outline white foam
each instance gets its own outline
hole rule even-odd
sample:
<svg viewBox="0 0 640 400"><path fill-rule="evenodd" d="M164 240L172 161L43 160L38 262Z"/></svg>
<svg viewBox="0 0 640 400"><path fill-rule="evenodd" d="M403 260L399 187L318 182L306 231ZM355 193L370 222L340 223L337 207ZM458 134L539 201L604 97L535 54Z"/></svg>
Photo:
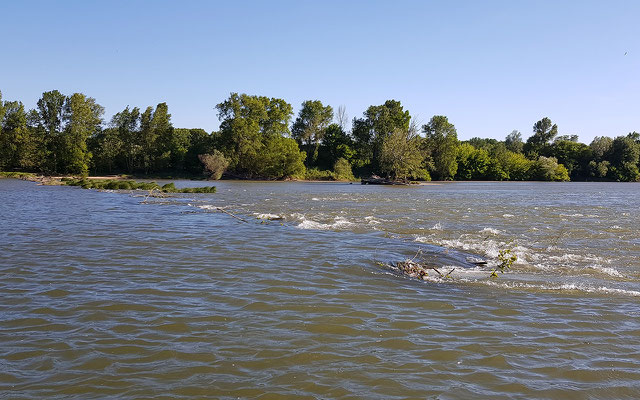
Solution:
<svg viewBox="0 0 640 400"><path fill-rule="evenodd" d="M513 218L514 216L513 214L509 214L507 213L502 215L504 216L502 217L507 218Z"/></svg>
<svg viewBox="0 0 640 400"><path fill-rule="evenodd" d="M302 222L296 226L301 229L326 230L333 229L337 229L352 225L353 223L342 217L336 217L333 223L329 224L315 221L308 219L303 216Z"/></svg>
<svg viewBox="0 0 640 400"><path fill-rule="evenodd" d="M432 227L429 229L434 230L441 231L442 230L442 226L440 222L437 223Z"/></svg>
<svg viewBox="0 0 640 400"><path fill-rule="evenodd" d="M615 288L611 288L604 286L593 286L570 283L556 285L550 284L537 284L518 282L509 282L490 280L477 281L488 286L492 286L501 287L507 289L517 289L517 288L538 290L547 291L580 291L590 293L613 294L628 295L626 296L640 297L640 291L630 290Z"/></svg>
<svg viewBox="0 0 640 400"><path fill-rule="evenodd" d="M374 216L368 216L364 218L370 226L371 225L376 225L382 223L376 219L375 218Z"/></svg>
<svg viewBox="0 0 640 400"><path fill-rule="evenodd" d="M263 213L261 214L257 214L256 217L258 219L269 220L279 219L283 218L276 214L267 213Z"/></svg>
<svg viewBox="0 0 640 400"><path fill-rule="evenodd" d="M621 278L625 276L624 275L614 268L610 267L605 267L598 265L590 265L585 268L589 269L597 271L597 272L612 276Z"/></svg>
<svg viewBox="0 0 640 400"><path fill-rule="evenodd" d="M479 232L481 233L490 233L496 235L500 234L502 232L499 230L494 228L486 227Z"/></svg>

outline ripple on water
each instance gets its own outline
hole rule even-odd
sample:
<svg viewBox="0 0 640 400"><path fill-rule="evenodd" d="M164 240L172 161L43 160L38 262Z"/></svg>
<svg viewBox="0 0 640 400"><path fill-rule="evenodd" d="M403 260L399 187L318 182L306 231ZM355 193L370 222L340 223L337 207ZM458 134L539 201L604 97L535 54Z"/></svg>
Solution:
<svg viewBox="0 0 640 400"><path fill-rule="evenodd" d="M13 234L0 233L2 240L0 271L0 363L0 391L10 398L395 398L637 398L640 391L640 328L637 307L639 248L627 221L638 219L638 186L589 184L572 186L531 183L472 183L404 188L389 188L273 182L219 182L219 193L201 200L184 197L185 205L143 205L128 195L36 186L26 182L0 181L0 215ZM494 280L487 279L486 269L464 268L452 282L437 283L401 278L375 264L413 257L420 245L428 258L447 265L465 262L467 256L494 258L509 243L520 259L513 272ZM242 223L212 208L225 205L251 223ZM614 192L622 199L609 207L606 194ZM285 216L276 224L251 217ZM321 224L300 229L306 220Z"/></svg>

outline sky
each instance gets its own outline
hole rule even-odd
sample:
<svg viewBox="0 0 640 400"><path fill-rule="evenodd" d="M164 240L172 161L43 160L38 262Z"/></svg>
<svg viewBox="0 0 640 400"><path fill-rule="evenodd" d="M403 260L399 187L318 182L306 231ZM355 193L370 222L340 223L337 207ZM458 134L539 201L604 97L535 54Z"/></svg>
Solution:
<svg viewBox="0 0 640 400"><path fill-rule="evenodd" d="M532 134L533 123L546 116L559 126L559 134L576 134L587 144L596 136L617 136L640 130L640 1L546 1L542 0L474 1L303 1L118 1L0 1L0 28L4 36L0 49L0 89L4 100L19 100L32 109L43 92L56 89L67 95L81 91L105 107L105 121L128 105L143 108L166 101L175 127L215 130L220 126L215 106L234 92L282 98L292 104L296 113L304 100L319 100L334 107L344 106L350 118L361 117L368 106L382 104L389 99L398 100L420 123L427 123L433 115L446 115L456 127L461 141L475 137L503 139L513 130L519 130L525 139Z"/></svg>

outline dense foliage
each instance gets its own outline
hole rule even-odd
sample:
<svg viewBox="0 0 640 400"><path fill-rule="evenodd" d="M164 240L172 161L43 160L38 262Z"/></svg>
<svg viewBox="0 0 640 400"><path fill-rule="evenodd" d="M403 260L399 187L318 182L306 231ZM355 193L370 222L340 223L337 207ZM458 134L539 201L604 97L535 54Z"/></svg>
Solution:
<svg viewBox="0 0 640 400"><path fill-rule="evenodd" d="M140 175L206 175L212 179L226 177L272 179L295 178L353 180L355 175L379 174L396 180L541 180L548 181L591 180L640 181L640 134L635 132L615 137L596 137L589 145L578 142L577 135L559 135L559 127L546 117L534 123L531 136L524 141L521 133L514 130L503 141L477 138L461 142L455 127L446 116L436 115L420 128L398 100L387 100L384 104L368 106L361 117L354 118L349 130L345 109L340 106L335 114L332 107L317 100L305 100L294 120L293 107L283 99L234 93L216 106L220 123L219 131L209 133L202 129L173 128L167 103L143 109L128 106L107 121L103 120L104 109L92 98L80 93L66 95L54 90L43 93L35 108L28 111L20 101L3 101L0 92L0 170L86 176L90 173L124 173Z"/></svg>

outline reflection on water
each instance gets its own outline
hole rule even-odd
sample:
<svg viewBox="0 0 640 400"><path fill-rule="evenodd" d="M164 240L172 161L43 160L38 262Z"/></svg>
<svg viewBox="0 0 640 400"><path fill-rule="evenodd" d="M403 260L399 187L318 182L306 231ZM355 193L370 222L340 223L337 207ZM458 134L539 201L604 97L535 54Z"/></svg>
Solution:
<svg viewBox="0 0 640 400"><path fill-rule="evenodd" d="M633 184L461 183L416 187L380 187L342 184L219 182L217 194L177 196L171 204L140 204L142 198L120 193L104 193L65 187L40 187L28 182L0 179L0 392L11 398L169 397L174 398L465 398L473 397L604 398L640 397L640 306L639 186ZM376 264L412 258L419 247L433 264L457 266L453 282L424 282L403 277ZM502 248L512 248L520 258L513 271L495 280L488 279L490 265ZM488 259L489 267L475 267L466 260L470 255ZM245 224L212 208L219 207L250 222Z"/></svg>

